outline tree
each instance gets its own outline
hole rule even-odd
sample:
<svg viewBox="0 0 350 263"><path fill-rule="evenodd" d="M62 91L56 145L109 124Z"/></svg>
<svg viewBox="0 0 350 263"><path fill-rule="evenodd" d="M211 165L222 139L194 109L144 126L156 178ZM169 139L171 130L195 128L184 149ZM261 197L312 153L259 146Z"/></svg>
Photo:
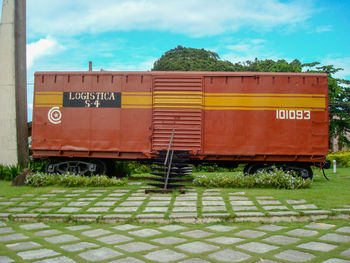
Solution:
<svg viewBox="0 0 350 263"><path fill-rule="evenodd" d="M236 68L242 67L243 68L237 71L239 71L265 72L302 72L302 65L300 61L296 59L289 63L285 60L279 60L275 61L270 59L262 60L255 58L255 60L253 61L249 61L235 63Z"/></svg>
<svg viewBox="0 0 350 263"><path fill-rule="evenodd" d="M240 71L263 72L322 72L328 74L329 98L329 106L330 128L329 132L330 138L338 138L340 148L345 146L350 147L350 142L345 135L350 131L350 81L343 79L334 78L333 74L343 69L336 68L332 65L321 66L319 62L315 62L303 64L296 59L289 63L285 59L275 61L270 59L262 60L256 59L252 61L248 60L244 62L233 63L221 60L217 53L203 49L188 48L179 46L166 52L155 62L152 70L167 71Z"/></svg>
<svg viewBox="0 0 350 263"><path fill-rule="evenodd" d="M341 70L344 70L341 68L335 68L333 65L317 66L321 63L315 62L308 64L304 64L303 67L308 67L307 72L318 72L327 73L328 77L329 108L329 117L330 123L329 130L330 144L330 148L332 148L332 139L336 138L338 141L339 148L350 147L350 141L346 136L350 131L350 90L349 86L350 82L349 80L334 78L332 75Z"/></svg>
<svg viewBox="0 0 350 263"><path fill-rule="evenodd" d="M217 53L203 49L188 48L180 46L175 48L168 51L163 55L155 62L152 70L157 71L238 71L232 63L228 61L221 60Z"/></svg>

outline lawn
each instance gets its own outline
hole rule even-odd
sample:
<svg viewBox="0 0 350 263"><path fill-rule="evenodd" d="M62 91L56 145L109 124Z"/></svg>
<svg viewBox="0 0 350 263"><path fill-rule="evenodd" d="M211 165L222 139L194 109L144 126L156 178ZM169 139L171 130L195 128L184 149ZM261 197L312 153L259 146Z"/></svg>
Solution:
<svg viewBox="0 0 350 263"><path fill-rule="evenodd" d="M258 196L271 195L278 199L284 200L291 199L305 199L312 203L316 204L320 209L328 209L337 207L341 207L345 205L350 205L350 168L338 168L337 173L333 173L332 169L325 170L326 175L329 179L329 181L326 180L322 174L322 171L318 169L314 171L314 176L311 188L305 189L296 189L292 190L278 189L267 189L255 188L245 189L247 196ZM240 191L243 189L225 188L224 191L232 192L233 191ZM209 174L207 173L195 173L194 175Z"/></svg>
<svg viewBox="0 0 350 263"><path fill-rule="evenodd" d="M156 262L147 257L153 252L166 250L180 254L191 262L198 262L193 258L200 258L206 262L223 262L211 257L212 253L223 250L233 250L251 257L243 262L258 262L270 260L280 260L274 256L286 250L292 250L296 253L305 253L313 258L309 262L322 262L330 258L349 259L344 253L349 247L349 242L341 242L329 241L322 239L326 234L341 235L346 238L350 237L350 232L340 232L341 228L345 231L350 227L346 220L323 220L316 223L303 222L295 223L277 223L273 225L263 225L259 223L181 224L166 225L153 223L149 224L140 224L136 223L128 224L120 223L111 225L91 223L82 225L48 222L43 223L44 228L27 230L22 227L31 223L7 221L6 226L14 233L20 233L25 236L23 240L34 242L37 246L31 250L45 248L60 254L77 262L87 262L82 257L86 251L92 251L98 248L102 248L118 252L108 262L112 259L125 259L121 262L144 262ZM22 259L18 251L10 250L7 245L19 241L0 242L0 255L5 255L13 259L17 262L29 262ZM321 245L330 247L330 251L322 251L322 247L318 248L308 249L302 246L310 242L314 242ZM277 243L276 237L281 237L293 239L290 244ZM246 230L262 234L254 237L247 237L241 234ZM204 251L195 251L188 246L195 244L203 246ZM149 236L136 236L134 231L143 231L148 231ZM268 251L259 251L250 245L259 246L268 246ZM298 236L292 231L303 231L311 234L307 236ZM204 234L203 238L186 234L198 231ZM132 252L126 247L134 243ZM83 244L90 246L84 247L81 242L87 242ZM0 233L0 237L4 235L9 233ZM171 244L165 241L172 240Z"/></svg>
<svg viewBox="0 0 350 263"><path fill-rule="evenodd" d="M133 220L152 201L161 203L163 199L169 200L168 211L164 213L166 220L169 216L180 193L169 195L145 195L144 191L145 181L140 178L136 181L131 180L131 185L116 187L66 187L54 186L37 188L28 186L12 187L10 182L0 181L0 203L13 202L9 207L15 208L22 207L19 203L24 202L37 201L35 206L28 204L24 213L29 213L36 208L43 208L45 202L62 202L62 206L69 206L68 203L95 199L76 213L85 214L92 214L86 210L94 207L94 203L116 199L114 207L105 212L98 213L102 216L113 213L113 209L123 202L128 200L135 203L142 199L138 208L126 222L107 224L92 222L84 224L84 228L67 228L83 223L72 220L65 222L45 222L45 229L26 230L20 226L28 223L11 220L0 227L0 238L9 234L24 234L23 241L33 241L39 246L35 249L44 248L54 251L77 262L87 262L83 257L86 252L106 248L114 251L115 255L109 260L116 259L125 260L131 262L131 257L145 262L155 262L148 257L157 251L174 252L182 255L184 259L191 260L195 258L220 263L213 256L216 252L233 250L251 257L243 262L256 262L262 259L267 260L280 261L278 255L289 250L314 257L308 262L320 262L332 258L348 260L347 251L349 247L350 241L335 241L323 239L327 234L340 235L345 238L349 239L349 220L336 220L326 219L316 223L304 222L277 222L272 227L277 229L268 230L269 226L261 223L249 222L240 223L223 221L219 223L201 224L187 224L183 223L166 225L159 223L142 224ZM314 170L314 181L311 188L305 189L289 190L269 189L223 188L217 191L188 184L186 188L193 188L189 193L198 193L197 206L199 215L203 214L202 201L222 196L227 208L230 206L229 198L237 192L241 192L241 197L253 200L259 211L263 210L256 197L272 196L283 204L289 199L305 199L308 203L315 204L320 209L328 210L350 204L350 168L338 168L337 174L333 174L332 170L326 171L329 181L324 178L321 171ZM18 241L0 242L0 255L5 255L13 259L17 262L26 262L20 256L19 252L9 249L7 245ZM239 233L249 230L263 232L263 236L245 237ZM73 245L77 246L77 242L88 242L91 247L75 251L70 251ZM294 238L293 243L283 244L273 239L277 237ZM331 251L322 251L322 247L309 249L306 244L319 244L330 247ZM208 236L202 237L187 236L187 232L197 232L205 231ZM187 248L191 244L209 250L200 253ZM144 237L135 235L134 231L154 232L151 236ZM126 246L131 246L133 242L139 242L132 245L141 251L134 252L125 250ZM255 246L267 247L272 250L264 252L259 252ZM178 242L174 244L163 243L168 237ZM89 231L102 232L97 236L88 235ZM56 205L50 213L61 213L56 211L61 205ZM292 231L304 233L313 235L299 236ZM215 230L218 224L228 229ZM167 231L167 227L177 227L178 230ZM137 177L150 176L145 174ZM2 211L6 211L6 204ZM68 240L59 241L59 238ZM138 181L143 183L135 185ZM232 216L233 212L228 209Z"/></svg>
<svg viewBox="0 0 350 263"><path fill-rule="evenodd" d="M350 168L338 168L335 175L331 169L325 171L330 181L328 181L324 178L321 171L315 169L314 174L315 174L311 188L305 189L286 190L284 189L268 189L252 188L248 189L242 188L225 188L221 190L225 192L245 191L247 196L252 198L258 196L271 195L280 200L297 199L306 199L307 201L316 205L321 209L329 210L332 208L342 207L345 205L350 205ZM12 182L0 181L0 195L8 198L13 197L17 197L23 194L27 194L29 193L38 195L48 193L55 189L61 189L64 187L54 186L37 188L28 186L14 187L10 186ZM122 187L118 187L118 189L127 189L132 190L137 187L134 184ZM88 189L105 189L107 190L116 189L116 187L97 187L91 188ZM203 187L195 187L199 193L206 189ZM69 188L72 189L79 189L79 187ZM206 174L204 173L195 173L195 175L200 174ZM190 183L188 187L193 187Z"/></svg>

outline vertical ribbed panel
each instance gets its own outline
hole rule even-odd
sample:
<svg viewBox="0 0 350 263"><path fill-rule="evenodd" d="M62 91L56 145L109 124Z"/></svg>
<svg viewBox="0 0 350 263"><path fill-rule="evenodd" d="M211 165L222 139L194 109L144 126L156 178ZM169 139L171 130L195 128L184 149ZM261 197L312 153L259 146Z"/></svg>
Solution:
<svg viewBox="0 0 350 263"><path fill-rule="evenodd" d="M201 147L202 127L201 128L203 99L202 94L202 78L167 78L155 77L153 84L153 136L152 138L153 150L162 150L167 149L173 128L175 132L173 143L173 149L177 150L196 151L200 151Z"/></svg>

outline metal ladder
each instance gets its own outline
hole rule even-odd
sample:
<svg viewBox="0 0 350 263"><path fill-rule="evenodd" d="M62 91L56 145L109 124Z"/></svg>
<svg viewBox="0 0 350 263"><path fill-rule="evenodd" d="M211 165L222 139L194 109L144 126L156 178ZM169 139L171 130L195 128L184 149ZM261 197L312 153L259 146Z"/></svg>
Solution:
<svg viewBox="0 0 350 263"><path fill-rule="evenodd" d="M180 184L187 181L183 177L192 173L192 168L190 164L186 163L189 160L185 158L190 155L185 151L177 151L173 149L173 144L175 133L175 129L173 129L171 137L169 141L168 149L159 152L159 158L154 159L155 162L153 162L151 175L152 174L158 177L147 177L147 179L151 181L155 181L158 183L151 182L147 184L157 188L147 189L145 191L146 193L155 192L160 192L164 193L171 192L175 190L183 193L186 191L183 189L178 189L186 185Z"/></svg>

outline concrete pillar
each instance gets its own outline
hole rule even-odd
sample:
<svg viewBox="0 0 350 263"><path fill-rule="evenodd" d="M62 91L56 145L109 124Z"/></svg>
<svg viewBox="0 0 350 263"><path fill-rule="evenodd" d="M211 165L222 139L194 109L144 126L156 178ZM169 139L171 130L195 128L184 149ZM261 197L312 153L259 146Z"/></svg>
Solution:
<svg viewBox="0 0 350 263"><path fill-rule="evenodd" d="M26 165L28 161L27 114L26 61L26 0L3 0L1 21L0 28L0 164L15 164Z"/></svg>

